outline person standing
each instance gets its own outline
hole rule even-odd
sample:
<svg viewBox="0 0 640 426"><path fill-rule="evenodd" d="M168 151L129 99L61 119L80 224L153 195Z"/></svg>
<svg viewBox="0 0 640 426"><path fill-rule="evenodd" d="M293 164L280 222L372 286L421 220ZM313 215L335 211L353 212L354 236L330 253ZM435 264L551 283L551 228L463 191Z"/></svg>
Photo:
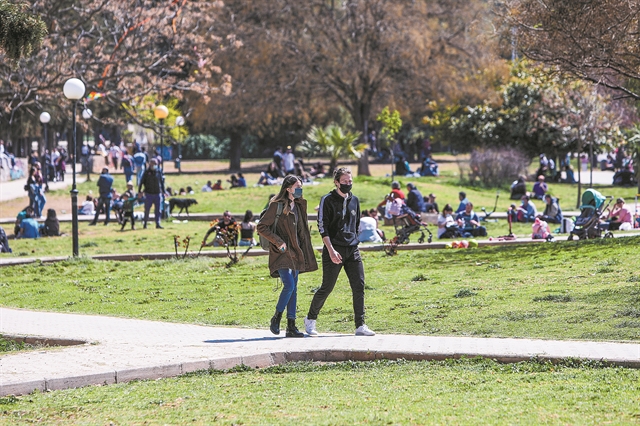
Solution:
<svg viewBox="0 0 640 426"><path fill-rule="evenodd" d="M125 176L125 180L127 183L131 181L134 173L134 160L132 156L126 151L122 151L122 155L121 168L123 171Z"/></svg>
<svg viewBox="0 0 640 426"><path fill-rule="evenodd" d="M283 287L276 305L275 313L271 320L270 331L277 336L280 332L280 323L286 306L287 312L287 322L286 337L305 337L295 326L296 313L298 277L300 273L315 271L318 267L311 242L307 216L307 202L302 196L302 182L300 178L290 174L284 180L279 193L271 199L265 212L257 227L258 233L270 241L269 258L270 275L275 278L279 277L283 283ZM281 215L277 216L278 204L282 204ZM272 228L277 219L276 227Z"/></svg>
<svg viewBox="0 0 640 426"><path fill-rule="evenodd" d="M143 228L147 229L147 223L149 218L149 214L152 204L154 207L154 216L157 229L163 229L160 223L161 217L160 211L161 195L164 194L164 177L162 173L158 168L157 159L154 158L150 160L149 168L143 174L139 184L138 192L141 193L143 192L145 196L145 208Z"/></svg>
<svg viewBox="0 0 640 426"><path fill-rule="evenodd" d="M136 182L139 187L142 177L146 170L146 165L148 161L148 157L144 147L140 151L136 152L133 157L135 167L135 171L137 180Z"/></svg>
<svg viewBox="0 0 640 426"><path fill-rule="evenodd" d="M285 174L295 174L295 157L292 150L291 146L287 146L287 148L284 154L283 155L283 167Z"/></svg>
<svg viewBox="0 0 640 426"><path fill-rule="evenodd" d="M97 183L99 190L99 197L98 204L93 221L88 225L92 226L96 225L100 213L105 212L105 220L104 225L108 225L110 219L110 215L112 196L112 186L114 181L113 177L109 173L109 169L104 167Z"/></svg>
<svg viewBox="0 0 640 426"><path fill-rule="evenodd" d="M311 336L317 336L316 321L320 311L335 285L339 274L344 266L352 290L355 327L355 335L360 336L374 336L375 332L369 329L365 323L365 315L364 294L365 280L363 263L358 247L358 231L360 223L360 206L358 198L351 193L353 181L351 170L345 167L337 167L333 173L335 189L321 198L318 213L318 228L323 240L324 245L322 257L323 278L321 288L314 294L307 316L304 320L306 333Z"/></svg>

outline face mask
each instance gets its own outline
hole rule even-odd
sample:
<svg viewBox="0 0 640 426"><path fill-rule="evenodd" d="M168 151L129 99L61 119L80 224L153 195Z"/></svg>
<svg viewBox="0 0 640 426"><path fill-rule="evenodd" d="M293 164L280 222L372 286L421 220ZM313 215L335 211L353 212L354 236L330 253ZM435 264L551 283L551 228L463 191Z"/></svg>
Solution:
<svg viewBox="0 0 640 426"><path fill-rule="evenodd" d="M303 194L303 192L302 188L295 188L293 193L293 197L296 198L301 198Z"/></svg>
<svg viewBox="0 0 640 426"><path fill-rule="evenodd" d="M353 185L349 184L340 184L339 188L342 193L347 194L351 191Z"/></svg>

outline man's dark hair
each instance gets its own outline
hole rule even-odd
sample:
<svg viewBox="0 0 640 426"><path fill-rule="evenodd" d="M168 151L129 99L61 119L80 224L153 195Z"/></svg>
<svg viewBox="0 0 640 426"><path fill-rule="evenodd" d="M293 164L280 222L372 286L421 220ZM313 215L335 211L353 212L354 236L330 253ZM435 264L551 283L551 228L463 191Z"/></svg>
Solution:
<svg viewBox="0 0 640 426"><path fill-rule="evenodd" d="M461 191L460 193L459 191L459 197L463 199L466 198L467 195L466 192Z"/></svg>

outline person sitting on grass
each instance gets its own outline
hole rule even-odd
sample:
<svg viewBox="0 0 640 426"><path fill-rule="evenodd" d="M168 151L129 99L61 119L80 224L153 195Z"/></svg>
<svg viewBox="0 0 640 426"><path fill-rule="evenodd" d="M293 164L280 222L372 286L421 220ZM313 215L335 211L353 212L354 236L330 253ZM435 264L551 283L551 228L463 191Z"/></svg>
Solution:
<svg viewBox="0 0 640 426"><path fill-rule="evenodd" d="M380 243L383 241L381 230L378 229L377 212L373 209L369 210L363 210L361 216L360 222L360 226L358 232L358 240L363 243L367 242Z"/></svg>
<svg viewBox="0 0 640 426"><path fill-rule="evenodd" d="M602 229L613 230L620 230L627 231L633 229L633 220L631 211L626 207L624 198L617 198L616 202L610 211L605 222L601 223L600 226Z"/></svg>
<svg viewBox="0 0 640 426"><path fill-rule="evenodd" d="M214 185L213 184L212 190L223 190L222 184L222 180L219 179Z"/></svg>
<svg viewBox="0 0 640 426"><path fill-rule="evenodd" d="M538 216L536 207L530 200L529 196L524 195L521 199L522 203L520 207L518 207L516 214L517 221L523 223L530 222L534 222L536 217Z"/></svg>
<svg viewBox="0 0 640 426"><path fill-rule="evenodd" d="M39 226L38 222L34 218L34 210L29 208L26 212L26 216L20 223L19 228L20 230L17 238L31 238L36 239L40 237Z"/></svg>
<svg viewBox="0 0 640 426"><path fill-rule="evenodd" d="M212 186L212 182L210 180L201 188L201 192L212 192L213 190Z"/></svg>
<svg viewBox="0 0 640 426"><path fill-rule="evenodd" d="M533 197L540 200L543 200L545 195L546 194L548 190L548 186L545 182L545 178L544 175L540 175L539 177L538 175L538 181L534 184L533 189Z"/></svg>
<svg viewBox="0 0 640 426"><path fill-rule="evenodd" d="M459 223L462 234L465 237L472 237L487 236L487 232L485 227L480 224L480 220L476 213L473 210L473 204L470 202L466 204L464 212L458 213L456 220Z"/></svg>
<svg viewBox="0 0 640 426"><path fill-rule="evenodd" d="M256 230L256 224L253 220L253 212L250 210L246 210L243 220L240 225L240 237L239 246L255 246L257 243L254 237L254 234Z"/></svg>
<svg viewBox="0 0 640 426"><path fill-rule="evenodd" d="M538 216L544 221L548 223L561 224L563 219L562 211L560 209L558 200L549 194L545 194L545 209L542 215Z"/></svg>
<svg viewBox="0 0 640 426"><path fill-rule="evenodd" d="M242 173L238 173L237 178L237 184L236 186L241 188L242 187L247 187L246 179L244 177Z"/></svg>
<svg viewBox="0 0 640 426"><path fill-rule="evenodd" d="M78 214L81 215L94 215L95 213L95 205L93 197L91 195L87 195L85 201L84 201L79 209Z"/></svg>
<svg viewBox="0 0 640 426"><path fill-rule="evenodd" d="M60 226L59 222L57 218L55 209L48 209L47 213L47 217L45 221L40 230L42 236L60 236Z"/></svg>
<svg viewBox="0 0 640 426"><path fill-rule="evenodd" d="M525 178L524 176L519 176L517 180L512 183L511 188L510 199L515 200L520 200L522 196L526 195L527 193Z"/></svg>
<svg viewBox="0 0 640 426"><path fill-rule="evenodd" d="M438 229L438 235L438 239L453 238L460 236L459 225L453 217L453 211L452 207L447 203L438 217L437 223Z"/></svg>
<svg viewBox="0 0 640 426"><path fill-rule="evenodd" d="M436 201L436 196L432 193L431 193L426 197L425 198L425 211L428 213L439 213L439 210L438 205Z"/></svg>

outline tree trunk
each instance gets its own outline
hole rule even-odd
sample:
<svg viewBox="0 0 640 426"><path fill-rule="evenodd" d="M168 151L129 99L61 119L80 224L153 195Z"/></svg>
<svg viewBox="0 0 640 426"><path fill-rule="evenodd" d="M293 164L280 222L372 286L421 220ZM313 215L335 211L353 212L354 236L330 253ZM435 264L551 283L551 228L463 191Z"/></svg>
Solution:
<svg viewBox="0 0 640 426"><path fill-rule="evenodd" d="M230 133L230 151L229 149L230 164L229 168L230 172L241 172L241 166L242 144L242 135L236 132Z"/></svg>
<svg viewBox="0 0 640 426"><path fill-rule="evenodd" d="M582 148L581 143L579 146L577 158L578 168L577 167L578 175L578 189L577 204L576 208L579 209L581 204L581 187L582 189L581 182L581 152Z"/></svg>
<svg viewBox="0 0 640 426"><path fill-rule="evenodd" d="M353 119L357 129L362 132L362 139L363 143L367 144L368 120L369 107L361 104L359 111L354 115ZM369 150L366 148L364 152L358 161L358 169L357 174L360 176L372 176L369 167Z"/></svg>

